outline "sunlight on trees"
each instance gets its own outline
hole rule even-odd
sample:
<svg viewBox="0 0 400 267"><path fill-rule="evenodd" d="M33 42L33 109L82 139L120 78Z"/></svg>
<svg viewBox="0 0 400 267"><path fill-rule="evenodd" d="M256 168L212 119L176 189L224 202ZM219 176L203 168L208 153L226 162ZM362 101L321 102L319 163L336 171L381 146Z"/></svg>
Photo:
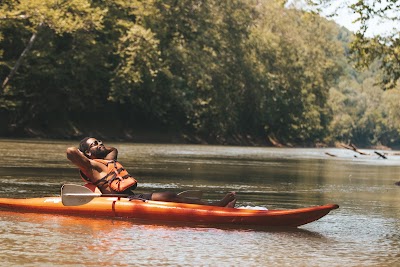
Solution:
<svg viewBox="0 0 400 267"><path fill-rule="evenodd" d="M380 76L387 86L395 85L398 73L397 40L367 38L360 33L355 35L314 13L286 7L288 1L266 1L236 0L224 2L215 0L193 1L152 0L143 2L118 0L108 1L75 0L71 1L7 1L0 2L0 79L5 82L0 97L0 112L7 121L4 131L11 135L53 131L53 135L79 136L85 127L97 132L105 131L100 121L110 117L110 125L105 129L121 127L125 131L133 131L138 127L149 127L156 131L162 128L178 132L190 142L202 142L224 144L268 144L268 140L289 145L333 144L337 141L392 145L397 142L400 124L395 118L397 93L382 92L372 79ZM357 71L348 61L349 52L358 57L358 65L371 66L363 71ZM317 4L324 4L330 1L312 1Z"/></svg>

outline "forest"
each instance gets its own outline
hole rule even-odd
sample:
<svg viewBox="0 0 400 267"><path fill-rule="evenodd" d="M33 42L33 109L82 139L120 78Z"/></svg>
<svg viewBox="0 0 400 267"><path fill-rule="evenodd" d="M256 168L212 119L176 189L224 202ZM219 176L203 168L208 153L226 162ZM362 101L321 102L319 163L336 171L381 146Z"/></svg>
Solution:
<svg viewBox="0 0 400 267"><path fill-rule="evenodd" d="M46 0L1 0L0 8L0 137L17 138L79 139L85 136L94 136L111 140L127 140L135 142L153 142L304 147L333 146L337 143L352 143L364 147L380 146L395 147L400 145L400 93L395 78L388 89L380 83L386 76L389 63L382 67L383 57L370 57L370 64L360 64L351 56L361 52L353 45L361 42L360 36L315 13L286 6L286 1L268 0L263 1L249 0L218 1L214 0L130 0Z"/></svg>

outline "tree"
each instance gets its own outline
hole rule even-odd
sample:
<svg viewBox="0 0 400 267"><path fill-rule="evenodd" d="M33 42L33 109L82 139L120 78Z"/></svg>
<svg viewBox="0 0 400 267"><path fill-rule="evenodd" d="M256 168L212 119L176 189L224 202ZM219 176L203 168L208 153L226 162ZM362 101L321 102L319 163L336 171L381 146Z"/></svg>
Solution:
<svg viewBox="0 0 400 267"><path fill-rule="evenodd" d="M346 3L338 7L340 8L349 8L356 16L355 22L360 23L360 28L357 32L351 46L351 50L358 67L364 67L370 66L375 60L379 60L383 75L381 78L381 84L386 88L394 88L400 77L400 39L398 25L400 21L400 1L396 0L382 1L375 1L372 0L364 1L353 0L344 2ZM369 31L368 31L372 24L386 23L390 25L397 25L385 33L374 34L371 38ZM308 3L319 8L318 11L328 7L335 6L338 1L326 0L308 0ZM334 16L338 10L336 9L332 15Z"/></svg>
<svg viewBox="0 0 400 267"><path fill-rule="evenodd" d="M104 1L97 0L51 1L7 1L1 2L0 33L7 38L0 39L0 50L4 51L1 58L0 77L4 80L18 61L32 36L36 37L16 73L0 96L0 112L6 111L10 120L9 125L15 125L24 131L36 127L46 131L66 125L73 130L73 135L79 135L79 123L93 134L114 129L131 130L138 126L153 126L156 131L167 128L212 143L234 143L241 140L276 138L283 143L306 144L323 140L331 117L327 104L329 89L339 76L343 67L337 58L343 51L342 45L337 39L338 33L336 25L310 13L284 7L286 1L267 1L239 0L226 1L208 0L165 0L131 1L120 0Z"/></svg>
<svg viewBox="0 0 400 267"><path fill-rule="evenodd" d="M129 1L94 1L84 0L62 1L26 1L2 1L0 8L3 12L0 19L0 33L11 37L0 41L0 50L4 50L0 72L0 77L7 80L4 93L0 95L0 105L10 112L11 124L17 127L27 128L31 125L40 124L45 130L54 124L87 119L85 115L99 111L107 105L113 105L108 99L114 100L110 90L121 79L121 83L140 84L142 76L154 70L146 59L151 58L151 62L158 62L150 51L152 47L149 43L157 44L149 31L140 27L140 17L150 11L143 6L152 2L141 3ZM10 69L12 74L17 73L10 84ZM33 43L32 36L36 36ZM21 58L20 53L25 50Z"/></svg>
<svg viewBox="0 0 400 267"><path fill-rule="evenodd" d="M33 33L25 48L16 62L10 73L5 79L2 84L3 91L22 63L22 61L30 51L37 37L38 32L44 27L54 30L58 34L71 33L82 29L87 30L101 27L101 17L103 13L100 9L91 7L90 2L86 0L60 1L55 0L51 1L32 1L28 0L18 1L6 1L1 2L0 10L3 11L1 20L7 20L9 23L22 24L26 25L25 29Z"/></svg>
<svg viewBox="0 0 400 267"><path fill-rule="evenodd" d="M256 99L264 99L263 103L254 106L262 106L262 124L267 135L275 136L283 142L306 143L310 140L322 140L323 136L329 121L327 106L326 106L329 89L333 81L342 72L336 61L336 56L342 53L341 46L337 40L337 27L333 24L323 20L317 16L294 9L286 9L270 0L259 6L261 14L268 14L268 16L261 16L253 29L252 40L252 45L256 50L254 58L261 88L264 88L264 96Z"/></svg>
<svg viewBox="0 0 400 267"><path fill-rule="evenodd" d="M237 130L240 93L243 91L243 56L246 50L245 43L252 21L251 13L252 7L240 0L222 2L213 0L203 1L155 1L153 8L157 10L145 18L143 25L154 33L159 42L161 67L155 77L148 75L141 85L134 89L136 98L129 99L135 106L140 108L147 116L178 128L184 128L192 134L199 135L211 142L218 139L222 142Z"/></svg>

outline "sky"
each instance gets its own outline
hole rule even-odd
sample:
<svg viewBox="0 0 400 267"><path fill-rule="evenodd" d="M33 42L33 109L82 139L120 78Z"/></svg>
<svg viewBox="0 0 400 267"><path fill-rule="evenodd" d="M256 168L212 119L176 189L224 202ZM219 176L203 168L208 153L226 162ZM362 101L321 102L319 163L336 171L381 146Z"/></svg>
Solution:
<svg viewBox="0 0 400 267"><path fill-rule="evenodd" d="M357 32L360 28L360 23L354 21L358 18L356 16L351 10L347 9L342 9L338 12L338 16L332 17L334 18L328 18L333 20L338 24L345 27L351 31L353 32ZM377 34L385 35L389 33L395 26L393 22L381 21L377 19L373 19L368 25L367 36L371 37Z"/></svg>
<svg viewBox="0 0 400 267"><path fill-rule="evenodd" d="M349 30L355 33L360 29L360 23L356 22L357 16L350 9L346 8L339 8L337 12L337 16L332 17L326 19L333 20L338 24L345 27ZM392 29L395 28L399 29L398 25L395 25L394 22L382 22L377 19L373 19L369 24L368 30L366 34L367 36L371 37L377 34L385 35L391 32ZM330 8L325 10L321 15L326 16L332 13L337 7L341 6L345 6L354 1L350 0L338 0L333 2L333 6ZM288 4L294 4L296 7L301 8L304 6L304 0L291 0Z"/></svg>

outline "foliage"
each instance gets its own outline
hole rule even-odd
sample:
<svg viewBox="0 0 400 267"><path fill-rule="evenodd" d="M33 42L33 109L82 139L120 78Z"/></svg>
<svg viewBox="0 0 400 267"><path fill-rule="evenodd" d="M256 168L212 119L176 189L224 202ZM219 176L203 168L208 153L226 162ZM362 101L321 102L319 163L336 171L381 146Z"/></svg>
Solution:
<svg viewBox="0 0 400 267"><path fill-rule="evenodd" d="M269 3L264 6L260 13L269 14L267 18L264 16L253 33L258 51L255 58L261 61L259 65L263 65L258 76L264 76L263 80L269 83L265 84L266 92L266 115L265 128L269 134L278 136L287 142L292 141L299 143L314 140L322 139L327 126L328 118L326 103L330 86L333 80L341 71L333 56L342 53L340 44L337 40L337 27L311 14L299 12L298 10L285 10Z"/></svg>
<svg viewBox="0 0 400 267"><path fill-rule="evenodd" d="M364 1L353 0L347 1L345 6L339 6L332 15L340 9L346 8L351 10L356 16L355 22L360 23L360 28L355 35L354 40L350 46L358 67L368 67L376 60L380 61L380 67L383 72L381 82L384 88L395 88L400 77L400 43L399 28L396 28L400 20L400 1L396 0L384 1L372 1L374 0ZM337 1L327 0L308 0L309 3L320 8L324 8L337 5ZM372 25L382 25L388 31L371 34L369 30ZM387 25L397 25L389 30Z"/></svg>
<svg viewBox="0 0 400 267"><path fill-rule="evenodd" d="M7 0L0 2L0 79L4 81L21 57L22 63L0 96L0 113L6 124L2 133L11 135L32 133L34 129L45 132L44 136L61 136L70 136L116 132L135 132L137 127L150 128L155 131L166 129L188 136L190 141L229 144L258 142L265 144L269 140L296 145L308 145L323 141L331 143L338 140L359 140L366 143L393 143L399 132L400 123L390 119L396 112L396 102L388 95L378 92L370 78L378 72L358 74L346 61L351 35L334 24L314 14L284 7L287 1L273 1L234 0L230 1L198 0L101 1L97 0L49 1L27 0L15 1ZM20 56L34 35L38 36L24 58ZM393 91L393 99L398 97Z"/></svg>

